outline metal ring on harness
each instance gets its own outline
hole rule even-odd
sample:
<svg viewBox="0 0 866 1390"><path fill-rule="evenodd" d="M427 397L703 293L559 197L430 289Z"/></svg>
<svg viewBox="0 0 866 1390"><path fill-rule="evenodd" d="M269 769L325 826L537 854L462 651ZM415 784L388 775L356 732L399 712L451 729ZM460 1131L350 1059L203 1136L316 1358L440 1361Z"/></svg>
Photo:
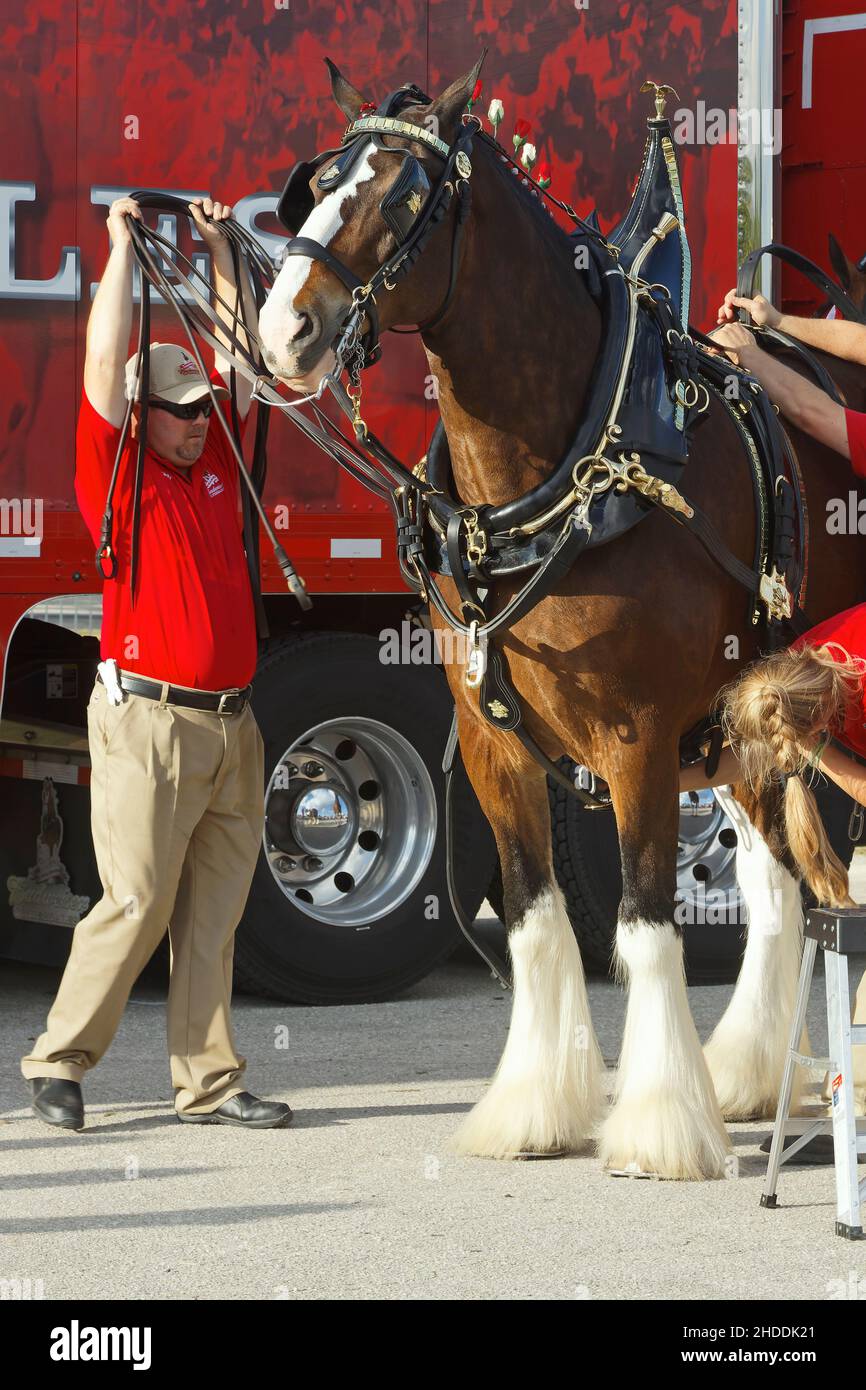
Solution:
<svg viewBox="0 0 866 1390"><path fill-rule="evenodd" d="M675 398L684 408L689 409L696 405L699 398L698 384L691 379L684 381L679 377L675 383L674 392Z"/></svg>

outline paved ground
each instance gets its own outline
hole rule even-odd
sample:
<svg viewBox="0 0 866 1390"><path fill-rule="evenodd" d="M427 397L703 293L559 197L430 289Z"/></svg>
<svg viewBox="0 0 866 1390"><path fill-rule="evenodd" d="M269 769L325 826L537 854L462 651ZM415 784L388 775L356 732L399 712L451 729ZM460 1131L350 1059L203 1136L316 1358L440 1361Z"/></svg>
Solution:
<svg viewBox="0 0 866 1390"><path fill-rule="evenodd" d="M79 1136L52 1131L31 1114L17 1059L41 1028L56 985L56 971L17 964L0 966L0 1279L41 1280L45 1298L146 1299L584 1299L785 1298L821 1300L866 1283L866 1248L834 1237L832 1169L783 1169L780 1210L764 1212L757 1203L766 1159L757 1152L767 1124L731 1126L740 1176L708 1184L680 1184L610 1178L592 1156L528 1164L447 1157L442 1144L494 1069L506 1031L510 1004L482 966L457 960L397 1001L373 1006L310 1009L237 998L234 1016L252 1090L291 1101L297 1117L291 1129L252 1134L228 1128L180 1126L173 1117L165 1056L163 1009L158 988L138 988L110 1052L85 1083L89 1127ZM624 998L613 983L595 980L590 989L593 1016L606 1059L615 1058L621 1034ZM727 1004L731 986L693 988L690 996L699 1031L705 1038ZM810 1028L815 1046L822 1046L821 994L816 983Z"/></svg>

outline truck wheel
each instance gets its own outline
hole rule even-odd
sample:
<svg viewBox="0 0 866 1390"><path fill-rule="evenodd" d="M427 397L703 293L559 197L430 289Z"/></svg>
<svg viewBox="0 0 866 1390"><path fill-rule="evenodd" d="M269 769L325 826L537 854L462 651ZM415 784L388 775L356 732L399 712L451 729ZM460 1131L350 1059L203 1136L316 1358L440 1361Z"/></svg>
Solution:
<svg viewBox="0 0 866 1390"><path fill-rule="evenodd" d="M450 906L445 875L442 759L453 706L441 669L381 663L379 641L367 635L327 633L282 642L263 659L254 680L253 707L265 744L265 838L245 913L236 937L235 976L241 988L285 1000L319 1004L365 1002L389 997L423 977L451 953L461 935ZM455 788L456 877L465 909L474 917L484 895L495 858L495 841L462 769Z"/></svg>
<svg viewBox="0 0 866 1390"><path fill-rule="evenodd" d="M710 791L681 796L677 885L677 920L683 922L687 974L691 982L719 982L736 978L744 944L745 909L735 878L736 834ZM567 908L586 964L608 971L611 964L622 885L618 839L614 814L607 810L587 811L564 789L549 783L554 867L565 896ZM571 771L575 765L563 759L562 766Z"/></svg>

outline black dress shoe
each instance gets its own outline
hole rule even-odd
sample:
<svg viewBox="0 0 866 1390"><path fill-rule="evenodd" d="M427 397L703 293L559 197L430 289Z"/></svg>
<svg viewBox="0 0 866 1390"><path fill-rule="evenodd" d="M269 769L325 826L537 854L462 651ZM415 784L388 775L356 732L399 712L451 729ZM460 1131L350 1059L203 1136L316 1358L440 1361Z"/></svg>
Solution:
<svg viewBox="0 0 866 1390"><path fill-rule="evenodd" d="M57 1127L79 1131L84 1128L84 1108L80 1084L69 1080L52 1077L37 1077L31 1079L32 1108L37 1115L47 1123Z"/></svg>
<svg viewBox="0 0 866 1390"><path fill-rule="evenodd" d="M284 1127L288 1125L293 1117L293 1112L287 1104L262 1100L247 1092L241 1092L231 1098L214 1111L200 1114L178 1114L177 1119L184 1123L217 1124L226 1124L258 1129Z"/></svg>

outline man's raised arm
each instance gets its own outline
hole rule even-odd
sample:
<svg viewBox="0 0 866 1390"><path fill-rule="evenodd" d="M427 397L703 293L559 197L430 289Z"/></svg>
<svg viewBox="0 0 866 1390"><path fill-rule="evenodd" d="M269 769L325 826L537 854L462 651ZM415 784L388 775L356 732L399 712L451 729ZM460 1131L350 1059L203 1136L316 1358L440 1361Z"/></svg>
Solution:
<svg viewBox="0 0 866 1390"><path fill-rule="evenodd" d="M219 318L229 331L223 331L218 324L214 328L214 335L230 353L232 349L232 314L238 302L238 295L229 243L219 227L219 222L231 216L231 206L207 199L194 199L189 205L195 224L211 255L214 287L221 300L215 300L214 309ZM241 293L248 324L253 333L259 332L255 301L243 262L241 262ZM236 379L237 400L239 415L243 418L248 414L253 384L244 376L237 372ZM230 358L215 351L215 367L229 387L231 367ZM252 352L240 320L234 333L240 348ZM224 308L221 299L228 307Z"/></svg>
<svg viewBox="0 0 866 1390"><path fill-rule="evenodd" d="M126 408L125 381L125 365L128 355L132 316L132 290L133 254L126 214L141 219L140 207L132 198L124 197L112 202L106 222L112 242L111 252L94 299L87 325L84 385L88 399L99 414L117 428L122 425Z"/></svg>

